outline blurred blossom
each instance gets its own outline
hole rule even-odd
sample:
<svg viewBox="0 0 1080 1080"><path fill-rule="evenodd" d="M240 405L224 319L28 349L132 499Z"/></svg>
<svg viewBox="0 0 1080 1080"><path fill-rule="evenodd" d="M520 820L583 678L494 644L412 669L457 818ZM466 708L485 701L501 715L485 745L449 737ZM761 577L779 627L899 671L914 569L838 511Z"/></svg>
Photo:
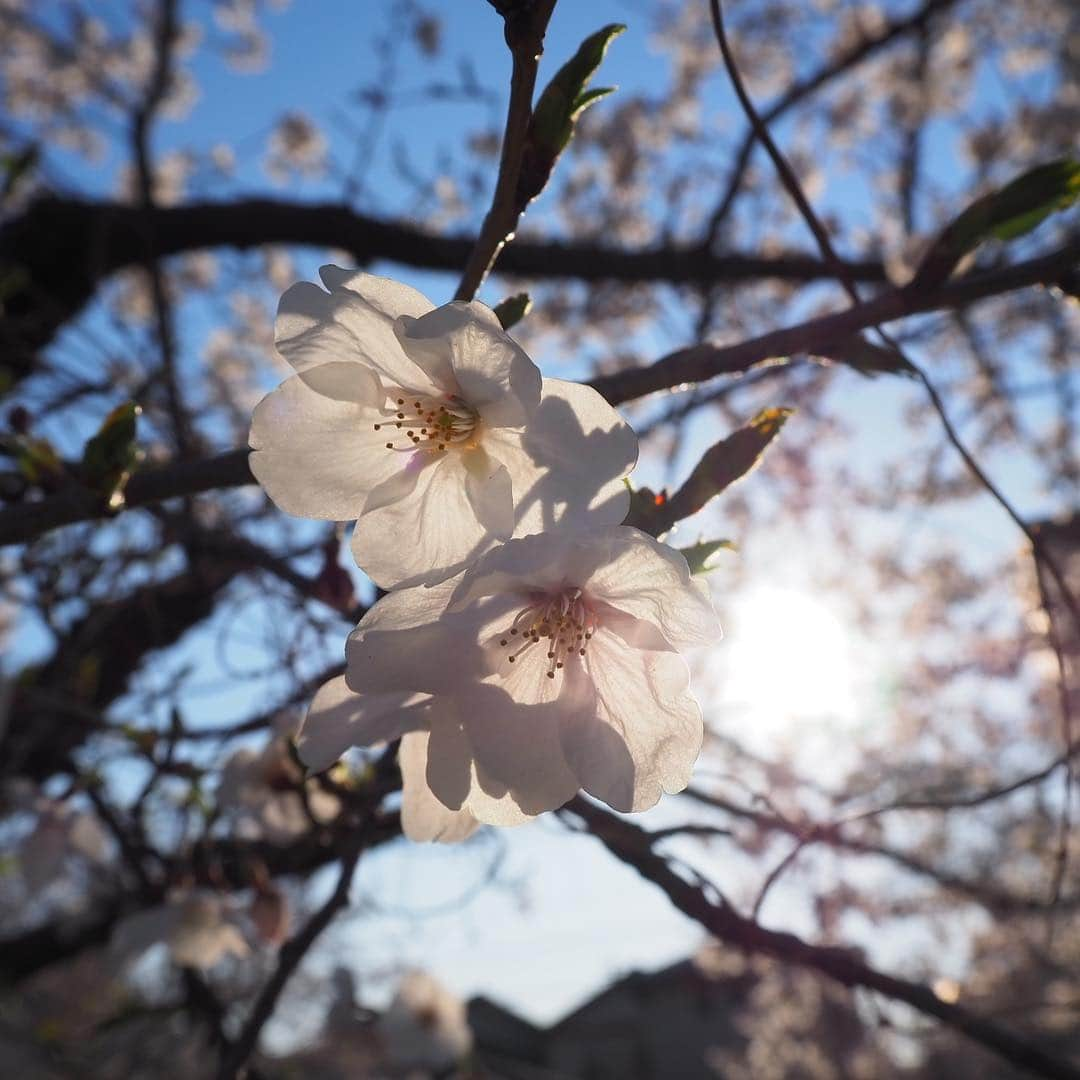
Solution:
<svg viewBox="0 0 1080 1080"><path fill-rule="evenodd" d="M281 889L272 883L257 886L248 910L248 914L259 940L269 946L279 946L287 939L291 922L291 908L287 898Z"/></svg>
<svg viewBox="0 0 1080 1080"><path fill-rule="evenodd" d="M26 808L38 816L33 828L15 848L19 869L28 891L35 894L44 890L61 875L71 857L76 855L93 863L103 863L108 855L109 845L107 834L94 813L77 809L67 804L35 796Z"/></svg>
<svg viewBox="0 0 1080 1080"><path fill-rule="evenodd" d="M243 748L234 752L223 767L218 798L223 813L234 822L235 834L243 837L263 839L273 843L285 843L336 817L341 807L336 796L323 790L316 780L305 782L302 769L293 758L286 736L282 734L272 739L259 751Z"/></svg>
<svg viewBox="0 0 1080 1080"><path fill-rule="evenodd" d="M322 175L326 170L328 146L325 136L306 115L299 112L291 112L281 117L271 133L265 165L268 174L276 183L285 183L295 174L307 177L317 177Z"/></svg>
<svg viewBox="0 0 1080 1080"><path fill-rule="evenodd" d="M123 967L133 964L150 948L160 943L167 944L171 960L179 966L205 970L213 967L227 956L244 957L251 951L236 922L237 914L228 900L216 894L204 891L189 891L173 895L163 905L136 913L120 920L115 927L109 946L113 959Z"/></svg>
<svg viewBox="0 0 1080 1080"><path fill-rule="evenodd" d="M459 1063L472 1047L472 1033L468 1025L465 1003L450 992L431 976L421 971L411 971L404 976L389 1007L376 1021L375 1030L382 1052L384 1065L390 1069L404 1071L421 1069L441 1073Z"/></svg>

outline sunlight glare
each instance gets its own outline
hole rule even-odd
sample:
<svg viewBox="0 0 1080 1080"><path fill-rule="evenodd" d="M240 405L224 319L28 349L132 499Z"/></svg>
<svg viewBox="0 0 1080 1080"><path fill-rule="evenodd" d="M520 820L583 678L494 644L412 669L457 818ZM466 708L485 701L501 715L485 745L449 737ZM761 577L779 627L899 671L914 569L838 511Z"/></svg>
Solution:
<svg viewBox="0 0 1080 1080"><path fill-rule="evenodd" d="M803 592L771 586L753 589L737 600L728 619L725 702L752 715L754 720L775 731L796 720L822 723L851 722L856 714L855 676L850 633L829 606Z"/></svg>

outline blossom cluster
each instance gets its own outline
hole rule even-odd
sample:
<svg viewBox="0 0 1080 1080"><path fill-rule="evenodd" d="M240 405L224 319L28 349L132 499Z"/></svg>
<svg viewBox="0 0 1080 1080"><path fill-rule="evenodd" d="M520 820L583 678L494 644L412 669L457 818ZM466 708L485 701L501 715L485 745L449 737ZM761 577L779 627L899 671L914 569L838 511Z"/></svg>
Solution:
<svg viewBox="0 0 1080 1080"><path fill-rule="evenodd" d="M295 284L281 298L275 332L276 347L296 372L255 408L250 436L252 471L273 502L300 517L355 522L351 549L357 565L388 594L370 608L346 643L346 673L319 689L296 741L300 759L313 771L328 768L347 748L400 739L403 829L412 839L460 841L482 824L515 825L562 805L583 790L621 811L638 811L685 787L702 742L702 721L681 651L716 640L720 631L706 590L677 551L625 525L638 443L631 427L589 386L545 377L484 304L455 302L436 308L417 291L391 280L328 266L321 271L323 285Z"/></svg>

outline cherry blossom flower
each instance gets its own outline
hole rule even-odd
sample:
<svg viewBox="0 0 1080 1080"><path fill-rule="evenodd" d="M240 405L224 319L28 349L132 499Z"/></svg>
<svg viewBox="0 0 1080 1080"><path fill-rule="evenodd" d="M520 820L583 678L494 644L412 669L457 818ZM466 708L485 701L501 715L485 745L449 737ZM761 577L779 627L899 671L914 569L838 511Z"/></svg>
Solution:
<svg viewBox="0 0 1080 1080"><path fill-rule="evenodd" d="M94 813L37 795L32 789L16 790L10 793L14 804L37 815L34 826L17 845L15 851L20 873L27 890L35 894L43 891L61 877L72 858L82 859L92 864L104 864L109 852L109 841L104 828Z"/></svg>
<svg viewBox="0 0 1080 1080"><path fill-rule="evenodd" d="M298 516L356 522L352 547L357 562L380 587L436 583L463 569L495 543L513 536L619 523L626 515L629 495L622 481L637 460L636 436L614 410L590 387L559 380L545 380L524 351L503 331L493 312L479 302L450 304L435 309L418 291L390 280L327 266L320 272L328 292L311 283L296 284L281 297L276 328L276 347L297 371L255 409L250 438L252 471L277 506Z"/></svg>
<svg viewBox="0 0 1080 1080"><path fill-rule="evenodd" d="M395 1070L430 1070L441 1074L460 1062L472 1047L473 1037L468 1023L465 1003L424 971L410 971L403 976L391 1004L375 1023L375 1032L383 1055L384 1065Z"/></svg>
<svg viewBox="0 0 1080 1080"><path fill-rule="evenodd" d="M129 916L118 923L110 943L110 954L123 966L133 963L148 949L162 941L167 945L171 959L177 966L204 969L212 968L227 956L244 957L250 949L235 920L236 913L225 898L206 891L189 891L172 895L165 904Z"/></svg>
<svg viewBox="0 0 1080 1080"><path fill-rule="evenodd" d="M349 746L402 737L401 758L404 783L403 827L415 839L458 839L471 832L469 820L511 826L564 804L581 789L621 811L640 811L686 786L702 740L702 713L689 691L689 673L681 650L715 641L721 632L706 591L677 552L634 528L616 527L568 535L538 535L510 541L487 553L468 572L434 587L399 590L380 600L366 615L346 645L347 674L323 687L313 702L298 741L299 755L314 768L323 767ZM470 817L440 815L438 807Z"/></svg>
<svg viewBox="0 0 1080 1080"><path fill-rule="evenodd" d="M219 794L220 807L235 825L235 835L255 839L264 839L272 843L285 843L311 830L314 822L327 823L335 819L341 809L338 799L314 782L305 783L302 770L293 759L286 738L289 733L282 724L279 734L258 751L250 748L241 748L232 754L223 768Z"/></svg>

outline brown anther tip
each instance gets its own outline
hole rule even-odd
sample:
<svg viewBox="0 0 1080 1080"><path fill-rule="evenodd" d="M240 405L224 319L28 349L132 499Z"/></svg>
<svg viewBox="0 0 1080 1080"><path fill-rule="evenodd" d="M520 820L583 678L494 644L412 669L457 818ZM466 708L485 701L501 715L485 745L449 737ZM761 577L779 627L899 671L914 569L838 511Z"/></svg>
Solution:
<svg viewBox="0 0 1080 1080"><path fill-rule="evenodd" d="M556 664L556 668L561 670L564 666L565 665L561 662L557 662Z"/></svg>
<svg viewBox="0 0 1080 1080"><path fill-rule="evenodd" d="M511 636L519 634L517 628L511 628L510 632Z"/></svg>
<svg viewBox="0 0 1080 1080"><path fill-rule="evenodd" d="M385 444L385 445L387 449L393 449L393 442L389 442Z"/></svg>
<svg viewBox="0 0 1080 1080"><path fill-rule="evenodd" d="M400 420L404 420L406 415L402 412L398 412L396 417Z"/></svg>
<svg viewBox="0 0 1080 1080"><path fill-rule="evenodd" d="M547 673L547 677L551 679L555 678L554 672L550 671L548 672ZM557 665L560 666L561 668L561 665Z"/></svg>
<svg viewBox="0 0 1080 1080"><path fill-rule="evenodd" d="M579 654L580 656L584 656L586 654L586 650L584 648L580 648L582 649L579 649Z"/></svg>
<svg viewBox="0 0 1080 1080"><path fill-rule="evenodd" d="M401 398L400 398L398 399L397 400L397 404L400 405L404 404L405 399Z"/></svg>
<svg viewBox="0 0 1080 1080"><path fill-rule="evenodd" d="M515 657L513 656L509 656L508 659L510 663L516 662L515 661Z"/></svg>
<svg viewBox="0 0 1080 1080"><path fill-rule="evenodd" d="M504 646L503 647L507 646L508 642L509 641L505 638L501 638L503 639L500 639L500 646Z"/></svg>
<svg viewBox="0 0 1080 1080"><path fill-rule="evenodd" d="M374 424L373 426L373 430L378 431L380 430L381 426L380 424Z"/></svg>
<svg viewBox="0 0 1080 1080"><path fill-rule="evenodd" d="M554 651L549 651L547 655L549 659L556 657Z"/></svg>

